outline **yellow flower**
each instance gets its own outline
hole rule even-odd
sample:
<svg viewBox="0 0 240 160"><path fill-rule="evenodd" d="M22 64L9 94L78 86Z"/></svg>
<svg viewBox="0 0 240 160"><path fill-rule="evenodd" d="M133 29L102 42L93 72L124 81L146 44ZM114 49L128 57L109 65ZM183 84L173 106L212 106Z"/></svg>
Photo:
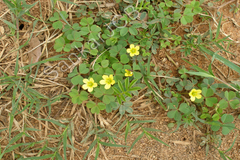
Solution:
<svg viewBox="0 0 240 160"><path fill-rule="evenodd" d="M111 85L115 84L115 80L113 80L113 75L108 75L110 76L104 75L102 76L103 80L100 81L100 85L101 84L106 86L103 88L108 89L112 86Z"/></svg>
<svg viewBox="0 0 240 160"><path fill-rule="evenodd" d="M128 77L129 76L130 78L133 74L133 72L126 69L125 70L125 76Z"/></svg>
<svg viewBox="0 0 240 160"><path fill-rule="evenodd" d="M200 90L192 89L189 94L191 101L195 101L195 98L200 99L202 97L201 92L203 91Z"/></svg>
<svg viewBox="0 0 240 160"><path fill-rule="evenodd" d="M130 53L130 56L133 57L135 55L139 55L139 51L137 50L139 50L139 46L134 46L134 44L132 44L131 43L130 48L127 49L127 53Z"/></svg>
<svg viewBox="0 0 240 160"><path fill-rule="evenodd" d="M90 78L90 80L86 79L83 79L84 84L85 83L82 87L84 90L88 89L88 92L92 92L94 87L97 87L97 83L94 83L94 82L93 78Z"/></svg>

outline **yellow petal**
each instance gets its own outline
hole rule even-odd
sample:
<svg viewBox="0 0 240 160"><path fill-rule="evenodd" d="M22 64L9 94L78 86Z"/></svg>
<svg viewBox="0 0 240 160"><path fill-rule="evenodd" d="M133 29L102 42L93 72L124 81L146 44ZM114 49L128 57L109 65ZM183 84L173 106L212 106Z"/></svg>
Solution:
<svg viewBox="0 0 240 160"><path fill-rule="evenodd" d="M107 89L108 89L112 86L110 84L106 84L104 88Z"/></svg>
<svg viewBox="0 0 240 160"><path fill-rule="evenodd" d="M134 48L134 44L132 44L131 43L130 48Z"/></svg>
<svg viewBox="0 0 240 160"><path fill-rule="evenodd" d="M102 77L104 80L108 78L108 76L107 75L103 75Z"/></svg>
<svg viewBox="0 0 240 160"><path fill-rule="evenodd" d="M196 89L192 89L191 92L196 92Z"/></svg>
<svg viewBox="0 0 240 160"><path fill-rule="evenodd" d="M85 83L88 83L90 81L87 79L83 79L84 84Z"/></svg>
<svg viewBox="0 0 240 160"><path fill-rule="evenodd" d="M141 48L138 46L136 46L135 49L138 50Z"/></svg>
<svg viewBox="0 0 240 160"><path fill-rule="evenodd" d="M191 101L195 101L195 97L191 96L190 100L191 98Z"/></svg>
<svg viewBox="0 0 240 160"><path fill-rule="evenodd" d="M110 76L109 74L109 78L113 79L113 75L111 74Z"/></svg>
<svg viewBox="0 0 240 160"><path fill-rule="evenodd" d="M81 87L85 90L89 88L88 87L87 84L85 84Z"/></svg>
<svg viewBox="0 0 240 160"><path fill-rule="evenodd" d="M128 75L126 72L125 74L126 78Z"/></svg>
<svg viewBox="0 0 240 160"><path fill-rule="evenodd" d="M201 95L197 95L196 97L197 99L201 99L202 96Z"/></svg>
<svg viewBox="0 0 240 160"><path fill-rule="evenodd" d="M196 92L200 94L201 92L202 94L202 90L196 90Z"/></svg>
<svg viewBox="0 0 240 160"><path fill-rule="evenodd" d="M131 49L127 49L127 53L131 53Z"/></svg>
<svg viewBox="0 0 240 160"><path fill-rule="evenodd" d="M111 85L115 84L115 80L112 80L112 81Z"/></svg>
<svg viewBox="0 0 240 160"><path fill-rule="evenodd" d="M89 87L88 90L88 92L92 92L93 91L93 87Z"/></svg>
<svg viewBox="0 0 240 160"><path fill-rule="evenodd" d="M100 83L101 84L103 85L106 84L105 80L101 80Z"/></svg>
<svg viewBox="0 0 240 160"><path fill-rule="evenodd" d="M95 83L94 82L93 87L97 87L97 83Z"/></svg>
<svg viewBox="0 0 240 160"><path fill-rule="evenodd" d="M135 55L132 53L130 53L130 56L133 57Z"/></svg>
<svg viewBox="0 0 240 160"><path fill-rule="evenodd" d="M139 51L137 51L136 50L135 55L139 55Z"/></svg>
<svg viewBox="0 0 240 160"><path fill-rule="evenodd" d="M93 83L94 83L94 79L92 78L91 77L89 81Z"/></svg>

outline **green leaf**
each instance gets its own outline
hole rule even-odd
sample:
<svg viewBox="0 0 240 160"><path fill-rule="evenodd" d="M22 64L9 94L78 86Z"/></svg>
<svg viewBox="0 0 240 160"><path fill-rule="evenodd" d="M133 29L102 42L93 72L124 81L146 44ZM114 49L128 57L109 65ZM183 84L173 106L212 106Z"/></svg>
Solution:
<svg viewBox="0 0 240 160"><path fill-rule="evenodd" d="M131 27L130 26L129 31L132 35L137 35L138 33L137 29L133 27Z"/></svg>
<svg viewBox="0 0 240 160"><path fill-rule="evenodd" d="M213 95L214 93L212 89L211 88L207 89L205 86L203 89L202 87L202 95L205 97L209 97Z"/></svg>
<svg viewBox="0 0 240 160"><path fill-rule="evenodd" d="M101 31L101 28L100 27L96 25L92 25L91 27L91 31L97 33Z"/></svg>
<svg viewBox="0 0 240 160"><path fill-rule="evenodd" d="M138 141L144 136L144 132L142 132L134 141L131 146L128 152L126 153L130 153L130 152L136 143Z"/></svg>
<svg viewBox="0 0 240 160"><path fill-rule="evenodd" d="M184 26L185 25L188 23L191 23L193 20L193 16L189 15L184 15L183 17L182 15L181 22Z"/></svg>
<svg viewBox="0 0 240 160"><path fill-rule="evenodd" d="M205 102L208 107L211 107L218 102L217 98L215 97L209 97L211 98L206 98L206 102Z"/></svg>
<svg viewBox="0 0 240 160"><path fill-rule="evenodd" d="M215 113L212 117L212 118L214 121L218 121L220 119L219 114Z"/></svg>
<svg viewBox="0 0 240 160"><path fill-rule="evenodd" d="M91 108L91 113L92 113L95 114L93 113L99 114L100 112L100 110L98 106L94 106L96 107Z"/></svg>
<svg viewBox="0 0 240 160"><path fill-rule="evenodd" d="M118 85L121 91L124 92L124 89L121 81L118 81Z"/></svg>
<svg viewBox="0 0 240 160"><path fill-rule="evenodd" d="M109 60L103 60L101 63L102 67L104 68L108 67L109 63Z"/></svg>
<svg viewBox="0 0 240 160"><path fill-rule="evenodd" d="M99 139L95 139L89 147L89 148L85 154L83 158L83 160L84 160L93 148L97 143L98 141L97 140Z"/></svg>
<svg viewBox="0 0 240 160"><path fill-rule="evenodd" d="M113 96L108 95L104 95L103 100L103 101L105 104L109 104L109 103L114 101L115 99L115 97Z"/></svg>
<svg viewBox="0 0 240 160"><path fill-rule="evenodd" d="M101 89L97 88L95 89L94 90L94 96L98 98L99 98L104 95L103 94L103 93Z"/></svg>
<svg viewBox="0 0 240 160"><path fill-rule="evenodd" d="M53 22L54 21L60 20L59 19L59 15L56 11L53 15L53 16L52 18L51 16L49 20Z"/></svg>
<svg viewBox="0 0 240 160"><path fill-rule="evenodd" d="M97 55L98 51L97 49L92 49L91 51L90 49L90 54L93 55Z"/></svg>
<svg viewBox="0 0 240 160"><path fill-rule="evenodd" d="M100 110L102 110L106 109L106 105L103 103L98 103L98 106Z"/></svg>
<svg viewBox="0 0 240 160"><path fill-rule="evenodd" d="M88 66L84 63L83 63L81 64L80 64L79 68L79 72L82 74L87 74L89 72L89 68L86 67Z"/></svg>
<svg viewBox="0 0 240 160"><path fill-rule="evenodd" d="M214 54L214 52L205 48L204 46L198 46L201 50L208 54L212 56L215 55L215 58L232 69L239 73L240 73L240 67L229 61L221 56L217 54Z"/></svg>
<svg viewBox="0 0 240 160"><path fill-rule="evenodd" d="M224 123L230 123L234 121L234 117L232 115L228 114L224 114L223 116L222 114L221 121Z"/></svg>
<svg viewBox="0 0 240 160"><path fill-rule="evenodd" d="M120 145L116 144L108 143L100 141L98 142L105 146L112 147L130 147L125 145Z"/></svg>
<svg viewBox="0 0 240 160"><path fill-rule="evenodd" d="M92 107L96 106L96 103L92 101L90 101L85 105L89 108L94 108Z"/></svg>
<svg viewBox="0 0 240 160"><path fill-rule="evenodd" d="M240 103L238 99L234 99L236 100L231 100L229 103L231 107L231 108L236 109L239 107L239 103Z"/></svg>
<svg viewBox="0 0 240 160"><path fill-rule="evenodd" d="M232 131L235 127L235 125L233 124L228 124L228 126L226 126L222 127L222 134L225 135L226 135L231 132L231 129Z"/></svg>
<svg viewBox="0 0 240 160"><path fill-rule="evenodd" d="M60 21L57 21L52 24L52 25L54 29L62 29L63 25L64 24Z"/></svg>
<svg viewBox="0 0 240 160"><path fill-rule="evenodd" d="M133 75L136 80L137 80L141 78L142 78L143 74L142 76L142 73L136 72L134 70Z"/></svg>
<svg viewBox="0 0 240 160"><path fill-rule="evenodd" d="M181 114L176 110L171 110L173 111L169 111L167 114L167 115L169 118L173 118L177 121L181 120Z"/></svg>
<svg viewBox="0 0 240 160"><path fill-rule="evenodd" d="M122 54L120 57L121 64L122 63L124 64L128 63L130 59L129 58L127 54Z"/></svg>
<svg viewBox="0 0 240 160"><path fill-rule="evenodd" d="M229 92L227 91L226 90L224 94L228 101L236 97L236 93L232 91Z"/></svg>
<svg viewBox="0 0 240 160"><path fill-rule="evenodd" d="M179 109L182 113L187 114L190 112L190 107L185 103L181 103L180 107L179 108Z"/></svg>
<svg viewBox="0 0 240 160"><path fill-rule="evenodd" d="M76 76L71 79L71 83L74 85L78 85L78 84L82 85L83 83L83 77L79 75L77 76Z"/></svg>
<svg viewBox="0 0 240 160"><path fill-rule="evenodd" d="M52 119L40 119L38 120L46 121L50 122L60 127L64 128L68 127L67 126L63 124L56 120Z"/></svg>
<svg viewBox="0 0 240 160"><path fill-rule="evenodd" d="M83 35L86 35L90 33L89 28L87 27L82 27L80 32L82 36Z"/></svg>
<svg viewBox="0 0 240 160"><path fill-rule="evenodd" d="M146 135L150 136L151 138L169 147L170 147L170 146L161 140L154 136L149 133L146 132Z"/></svg>
<svg viewBox="0 0 240 160"><path fill-rule="evenodd" d="M216 34L215 39L217 39L220 33L221 26L222 16L223 15L221 15L218 25Z"/></svg>
<svg viewBox="0 0 240 160"><path fill-rule="evenodd" d="M128 29L129 28L125 27L121 29L120 32L120 36L122 36L122 37L126 35L128 33Z"/></svg>
<svg viewBox="0 0 240 160"><path fill-rule="evenodd" d="M83 101L88 100L88 93L85 91L81 91L80 94L80 100Z"/></svg>
<svg viewBox="0 0 240 160"><path fill-rule="evenodd" d="M226 109L228 106L228 104L226 100L222 99L223 100L220 100L219 104L218 102L219 108L224 109Z"/></svg>

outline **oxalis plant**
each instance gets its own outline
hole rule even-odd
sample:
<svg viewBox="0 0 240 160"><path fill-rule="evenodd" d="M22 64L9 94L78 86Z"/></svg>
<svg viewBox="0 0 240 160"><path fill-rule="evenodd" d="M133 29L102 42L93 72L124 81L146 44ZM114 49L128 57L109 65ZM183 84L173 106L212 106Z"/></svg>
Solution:
<svg viewBox="0 0 240 160"><path fill-rule="evenodd" d="M132 104L132 98L139 95L139 90L147 87L148 91L146 95L155 100L162 106L167 113L167 117L175 119L175 123L169 123L167 127L172 128L177 125L175 132L182 124L184 127L193 126L199 130L203 129L203 126L207 126L206 137L201 145L208 145L212 136L207 136L210 134L216 134L220 129L223 135L227 135L235 128L233 115L228 110L229 108L235 110L239 108L239 83L232 84L220 83L216 82L223 82L212 74L211 63L209 67L209 73L196 66L192 65L195 70L188 70L183 67L179 69L179 77L170 77L169 72L163 71L151 63L151 55L156 54L158 49L170 48L173 55L177 47L181 47L186 56L190 55L193 49L198 49L212 56L212 62L216 59L221 60L225 64L240 74L239 68L222 57L211 51L205 48L212 44L225 51L222 45L226 38L218 40L220 24L217 29L216 37L214 38L211 30L202 36L200 35L196 36L191 34L192 29L188 30L188 34L184 36L185 40L180 36L173 33L172 28L168 25L178 22L184 25L193 22L193 16L203 12L200 6L203 2L193 1L189 4L185 4L180 0L174 2L165 0L159 4L143 0L139 1L138 6L134 5L129 7L134 1L128 0L126 1L117 1L121 7L120 10L123 14L116 17L112 15L113 19L107 18L106 14L100 13L95 18L91 12L76 13L77 17L84 15L78 23L69 24L67 20L68 15L65 11L55 12L49 20L52 24L54 29L60 29L64 33L55 41L54 48L58 53L62 51L69 52L75 50L81 52L75 55L81 58L81 64L73 69L73 71L67 76L74 86L69 94L73 104L85 104L93 114L98 114L104 109L108 114L115 110L119 111L121 117L126 114L130 115L133 113ZM97 137L90 146L84 157L97 145L96 155L95 160L98 156L101 145L120 147L128 147L121 145L116 145L115 139L116 135L94 123L95 126L84 140L85 142L92 134ZM142 133L134 142L129 150L129 153L137 141L145 135L167 145L146 131L157 131L156 130L142 127L142 123L154 121L140 121L136 119L133 121L126 120L120 127L120 131L126 124L125 131L125 142L129 132L134 129L131 124L139 124L136 126L141 128ZM107 137L111 143L106 143L100 140L104 137ZM156 78L161 78L161 86L155 82ZM225 152L221 151L220 155L225 157ZM174 7L174 12L170 11ZM111 12L107 15L111 17Z"/></svg>

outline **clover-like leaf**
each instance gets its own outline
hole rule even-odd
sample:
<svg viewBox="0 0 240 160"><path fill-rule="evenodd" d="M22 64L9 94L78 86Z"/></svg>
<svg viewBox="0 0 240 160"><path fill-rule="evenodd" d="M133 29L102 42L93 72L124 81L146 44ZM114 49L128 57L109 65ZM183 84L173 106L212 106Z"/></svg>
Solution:
<svg viewBox="0 0 240 160"><path fill-rule="evenodd" d="M236 100L231 100L229 103L231 107L231 108L236 109L239 107L239 103L240 103L238 99L234 99Z"/></svg>
<svg viewBox="0 0 240 160"><path fill-rule="evenodd" d="M82 63L82 65L81 63L79 67L79 71L81 74L85 74L89 72L89 68L86 67L88 66L84 63Z"/></svg>
<svg viewBox="0 0 240 160"><path fill-rule="evenodd" d="M54 29L62 29L63 25L64 24L60 21L57 21L52 24L52 25Z"/></svg>
<svg viewBox="0 0 240 160"><path fill-rule="evenodd" d="M235 128L235 124L224 124L224 126L222 128L222 134L225 135L229 134L231 131L232 130Z"/></svg>
<svg viewBox="0 0 240 160"><path fill-rule="evenodd" d="M79 92L75 89L72 89L70 93L68 94L70 95L72 99L72 103L75 104L81 104L82 102L82 100L81 100Z"/></svg>
<svg viewBox="0 0 240 160"><path fill-rule="evenodd" d="M83 83L83 77L79 75L76 76L71 79L72 84L74 85L78 85L78 84L82 85Z"/></svg>
<svg viewBox="0 0 240 160"><path fill-rule="evenodd" d="M49 19L49 20L53 22L54 21L55 21L59 20L59 15L56 11L53 15L54 16Z"/></svg>
<svg viewBox="0 0 240 160"><path fill-rule="evenodd" d="M209 107L211 107L218 102L217 98L215 97L209 97L211 98L206 98L206 105Z"/></svg>
<svg viewBox="0 0 240 160"><path fill-rule="evenodd" d="M190 107L185 103L181 103L180 107L179 108L179 109L182 113L187 114L190 112Z"/></svg>
<svg viewBox="0 0 240 160"><path fill-rule="evenodd" d="M218 104L219 106L219 108L224 109L226 109L228 106L228 104L226 100L222 99L223 100L220 100Z"/></svg>
<svg viewBox="0 0 240 160"><path fill-rule="evenodd" d="M223 116L222 114L221 121L224 123L230 123L234 121L234 117L232 115L228 114L224 114Z"/></svg>
<svg viewBox="0 0 240 160"><path fill-rule="evenodd" d="M59 37L61 38L56 39L54 46L54 48L56 51L57 52L61 52L64 47L65 41L63 37Z"/></svg>
<svg viewBox="0 0 240 160"><path fill-rule="evenodd" d="M87 100L88 100L88 92L84 91L81 91L80 94L80 100L84 101Z"/></svg>
<svg viewBox="0 0 240 160"><path fill-rule="evenodd" d="M236 97L236 93L232 91L229 92L227 91L226 90L224 94L228 101Z"/></svg>
<svg viewBox="0 0 240 160"><path fill-rule="evenodd" d="M206 87L202 88L202 95L205 97L209 97L213 95L214 93L212 89L211 88L207 88Z"/></svg>

